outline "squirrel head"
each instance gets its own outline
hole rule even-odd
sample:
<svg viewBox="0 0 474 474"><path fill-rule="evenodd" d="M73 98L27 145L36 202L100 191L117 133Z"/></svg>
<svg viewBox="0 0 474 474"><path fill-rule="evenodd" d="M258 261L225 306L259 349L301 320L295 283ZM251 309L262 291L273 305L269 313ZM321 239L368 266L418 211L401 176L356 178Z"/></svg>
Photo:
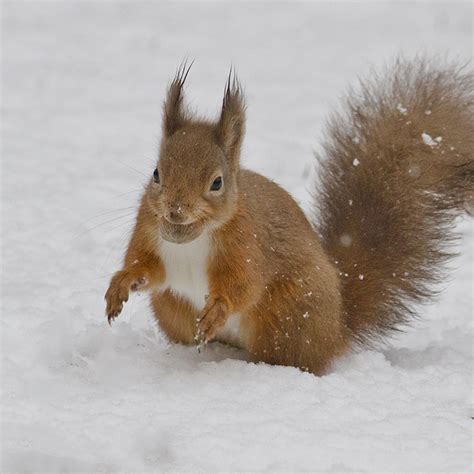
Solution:
<svg viewBox="0 0 474 474"><path fill-rule="evenodd" d="M159 220L161 236L167 241L182 243L194 240L206 229L218 228L232 218L237 209L237 180L241 145L245 130L245 104L242 90L238 80L231 69L225 88L223 102L219 118L215 121L208 121L195 118L189 114L183 103L183 87L190 68L183 64L179 69L168 90L163 109L163 128L159 159L152 179L147 189L147 201L153 212Z"/></svg>

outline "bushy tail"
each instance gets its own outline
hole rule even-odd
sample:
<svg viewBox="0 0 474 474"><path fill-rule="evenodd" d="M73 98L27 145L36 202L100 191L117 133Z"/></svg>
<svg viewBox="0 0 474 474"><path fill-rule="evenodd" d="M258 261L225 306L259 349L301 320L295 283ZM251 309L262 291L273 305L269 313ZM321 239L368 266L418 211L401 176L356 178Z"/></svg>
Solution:
<svg viewBox="0 0 474 474"><path fill-rule="evenodd" d="M340 271L346 323L357 342L369 344L405 323L413 316L411 303L425 301L433 295L433 284L440 280L443 264L451 255L448 244L455 238L452 227L454 217L474 200L474 76L462 68L449 65L438 65L426 59L411 61L399 60L384 75L362 84L359 91L350 91L344 112L331 118L321 158L321 175L317 203L319 228L326 250L336 263Z"/></svg>

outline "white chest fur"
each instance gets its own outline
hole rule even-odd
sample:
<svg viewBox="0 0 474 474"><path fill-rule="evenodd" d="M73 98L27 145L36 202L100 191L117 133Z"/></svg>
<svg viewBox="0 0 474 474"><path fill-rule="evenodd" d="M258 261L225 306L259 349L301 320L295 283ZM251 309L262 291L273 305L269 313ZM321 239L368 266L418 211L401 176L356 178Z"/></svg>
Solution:
<svg viewBox="0 0 474 474"><path fill-rule="evenodd" d="M189 243L179 244L163 241L161 245L160 252L165 268L166 279L163 288L168 288L175 293L186 298L199 310L205 305L205 297L208 293L208 280L207 271L210 246L208 233L205 232L197 238Z"/></svg>
<svg viewBox="0 0 474 474"><path fill-rule="evenodd" d="M169 289L174 293L189 300L198 312L205 305L205 296L209 294L208 275L208 264L210 253L210 241L208 233L204 232L201 236L189 243L179 244L163 241L160 246L160 254L165 267L166 280L161 289ZM232 314L225 325L217 334L217 340L244 347L240 327L240 315Z"/></svg>

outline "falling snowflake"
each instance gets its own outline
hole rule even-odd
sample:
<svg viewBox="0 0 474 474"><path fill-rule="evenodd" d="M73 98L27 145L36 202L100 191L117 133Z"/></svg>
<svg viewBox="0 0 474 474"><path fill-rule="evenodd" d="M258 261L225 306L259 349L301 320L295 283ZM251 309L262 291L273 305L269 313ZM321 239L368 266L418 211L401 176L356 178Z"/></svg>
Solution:
<svg viewBox="0 0 474 474"><path fill-rule="evenodd" d="M431 147L435 147L439 145L442 140L442 137L436 137L434 140L428 133L424 132L423 132L421 136L424 143L429 146Z"/></svg>
<svg viewBox="0 0 474 474"><path fill-rule="evenodd" d="M402 106L403 105L399 103L397 106L397 110L403 115L406 115L407 114L407 110L406 108Z"/></svg>
<svg viewBox="0 0 474 474"><path fill-rule="evenodd" d="M340 238L340 242L344 247L348 247L351 245L352 241L352 237L348 234L342 234ZM337 262L336 263L337 265Z"/></svg>

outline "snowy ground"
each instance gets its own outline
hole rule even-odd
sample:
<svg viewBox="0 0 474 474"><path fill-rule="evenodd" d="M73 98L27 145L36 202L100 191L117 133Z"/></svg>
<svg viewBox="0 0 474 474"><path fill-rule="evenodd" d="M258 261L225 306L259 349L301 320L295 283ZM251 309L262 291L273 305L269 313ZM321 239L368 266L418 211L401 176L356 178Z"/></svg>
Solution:
<svg viewBox="0 0 474 474"><path fill-rule="evenodd" d="M135 297L111 330L105 321L103 296L111 273L118 268L141 187L154 168L164 87L185 55L196 59L187 87L192 105L207 114L217 111L230 62L236 66L247 90L249 122L244 154L246 164L281 183L308 208L313 156L324 118L348 84L372 64L382 64L399 51L448 52L464 60L471 56L472 13L470 4L236 4L68 3L21 3L3 4L2 111L2 472L226 471L364 471L469 472L472 466L472 304L473 222L460 222L462 256L453 262L453 275L438 303L422 310L422 320L386 348L363 352L341 363L337 371L320 379L295 369L249 364L241 352L215 344L198 354L195 349L169 345L153 326L145 297Z"/></svg>

